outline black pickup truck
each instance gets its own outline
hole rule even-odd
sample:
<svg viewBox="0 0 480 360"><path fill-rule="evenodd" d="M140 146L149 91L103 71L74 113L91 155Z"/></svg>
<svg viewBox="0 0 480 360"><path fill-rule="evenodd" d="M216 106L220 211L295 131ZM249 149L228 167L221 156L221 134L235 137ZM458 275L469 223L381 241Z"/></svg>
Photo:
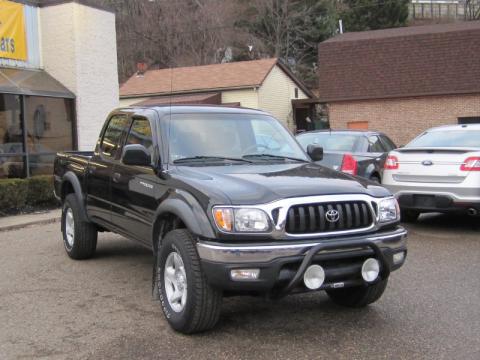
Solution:
<svg viewBox="0 0 480 360"><path fill-rule="evenodd" d="M305 152L290 133L275 119L263 112L249 109L206 106L167 106L146 108L122 108L112 112L105 123L93 153L67 152L58 154L54 163L55 194L64 203L61 227L65 250L72 259L85 259L94 256L98 231L112 231L137 241L153 251L153 294L160 299L165 318L176 331L191 333L213 328L219 317L222 297L233 295L259 295L276 298L295 293L324 290L335 303L352 307L361 307L377 301L385 290L390 273L403 265L406 257L406 232L399 224L399 210L397 202L390 192L373 182L338 172L314 163L322 158L322 149L313 145Z"/></svg>

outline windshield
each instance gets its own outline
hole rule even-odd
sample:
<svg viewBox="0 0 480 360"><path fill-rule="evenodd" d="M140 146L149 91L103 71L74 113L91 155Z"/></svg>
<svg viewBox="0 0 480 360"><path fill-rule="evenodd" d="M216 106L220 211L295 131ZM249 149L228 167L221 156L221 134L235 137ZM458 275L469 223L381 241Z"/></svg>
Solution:
<svg viewBox="0 0 480 360"><path fill-rule="evenodd" d="M366 143L366 139L362 136L359 136L350 134L336 133L323 132L319 133L312 133L302 134L297 137L297 139L304 149L306 149L308 145L312 144L321 146L326 151L354 152L358 149L362 141Z"/></svg>
<svg viewBox="0 0 480 360"><path fill-rule="evenodd" d="M195 158L191 161L204 159L211 161L222 158L227 160L242 159L253 161L285 161L297 159L304 161L310 161L290 133L275 119L269 116L263 115L229 114L208 114L183 114L173 115L169 130L169 146L170 162L181 163L182 159Z"/></svg>
<svg viewBox="0 0 480 360"><path fill-rule="evenodd" d="M426 132L415 139L405 146L406 148L417 147L445 147L449 148L464 147L471 148L469 147L480 148L480 130L467 130L434 131L430 132Z"/></svg>

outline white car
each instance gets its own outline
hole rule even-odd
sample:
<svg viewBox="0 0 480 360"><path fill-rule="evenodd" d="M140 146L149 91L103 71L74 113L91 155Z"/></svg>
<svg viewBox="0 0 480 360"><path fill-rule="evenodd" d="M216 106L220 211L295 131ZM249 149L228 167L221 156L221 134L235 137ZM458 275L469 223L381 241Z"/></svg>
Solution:
<svg viewBox="0 0 480 360"><path fill-rule="evenodd" d="M415 221L420 213L431 212L464 212L474 216L480 214L480 124L470 124L468 125L455 125L438 127L427 130L404 147L395 150L389 153L385 164L382 184L395 194L400 204L403 221Z"/></svg>

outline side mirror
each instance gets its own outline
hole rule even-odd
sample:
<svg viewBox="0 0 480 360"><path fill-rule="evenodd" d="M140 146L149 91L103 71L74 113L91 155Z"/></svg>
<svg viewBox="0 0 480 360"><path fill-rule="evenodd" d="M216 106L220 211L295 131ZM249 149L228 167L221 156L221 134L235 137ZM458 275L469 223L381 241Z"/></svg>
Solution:
<svg viewBox="0 0 480 360"><path fill-rule="evenodd" d="M138 144L132 144L130 145L126 145L123 150L122 157L122 161L125 165L144 166L151 166L151 158L150 154L146 148L142 145Z"/></svg>
<svg viewBox="0 0 480 360"><path fill-rule="evenodd" d="M310 157L312 160L313 161L321 161L323 158L323 147L317 145L311 144L307 146L307 152Z"/></svg>

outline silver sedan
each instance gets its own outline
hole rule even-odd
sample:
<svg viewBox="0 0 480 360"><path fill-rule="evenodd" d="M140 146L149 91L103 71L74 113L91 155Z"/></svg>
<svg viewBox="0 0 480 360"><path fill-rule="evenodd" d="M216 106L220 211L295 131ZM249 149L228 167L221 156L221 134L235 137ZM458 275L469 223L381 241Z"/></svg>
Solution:
<svg viewBox="0 0 480 360"><path fill-rule="evenodd" d="M480 124L470 124L468 125L455 125L438 127L427 130L404 147L390 152L387 158L385 165L382 184L395 194L399 202L402 212L403 221L415 221L422 212L463 212L473 216L480 214Z"/></svg>

